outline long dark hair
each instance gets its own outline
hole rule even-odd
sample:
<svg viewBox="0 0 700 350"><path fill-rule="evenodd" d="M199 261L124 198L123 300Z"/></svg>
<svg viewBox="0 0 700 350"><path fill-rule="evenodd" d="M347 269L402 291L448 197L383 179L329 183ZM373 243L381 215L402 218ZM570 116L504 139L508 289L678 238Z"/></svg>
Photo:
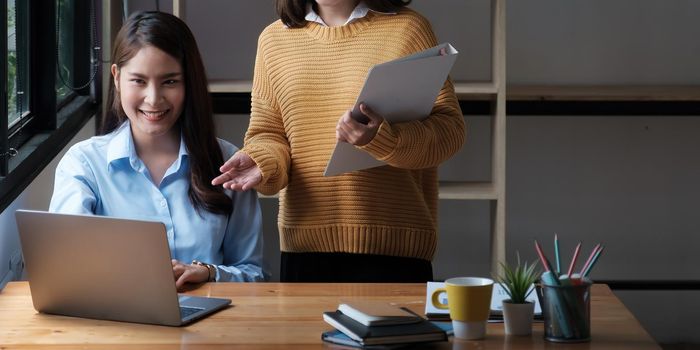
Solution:
<svg viewBox="0 0 700 350"><path fill-rule="evenodd" d="M276 10L282 22L287 26L291 28L299 28L305 26L307 21L305 21L307 4L315 5L315 0L276 0ZM364 0L365 4L371 9L380 12L392 12L410 4L411 0Z"/></svg>
<svg viewBox="0 0 700 350"><path fill-rule="evenodd" d="M142 47L150 46L160 49L176 59L182 67L185 87L185 98L183 110L177 121L177 125L181 131L189 156L190 186L188 192L189 199L196 208L220 214L229 214L233 207L232 201L223 191L221 187L212 186L210 180L219 175L218 167L223 163L223 156L215 135L215 128L205 69L193 35L185 23L175 16L160 12L136 12L128 18L116 36L111 62L121 69ZM112 132L128 119L121 104L119 92L115 89L114 84L110 84L107 105L112 108L106 113L102 123L100 133L105 134Z"/></svg>

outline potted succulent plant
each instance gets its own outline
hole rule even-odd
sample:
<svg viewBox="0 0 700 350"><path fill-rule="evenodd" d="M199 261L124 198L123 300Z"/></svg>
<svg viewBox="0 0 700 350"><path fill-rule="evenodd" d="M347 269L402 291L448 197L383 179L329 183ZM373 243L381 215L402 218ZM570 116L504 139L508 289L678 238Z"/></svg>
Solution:
<svg viewBox="0 0 700 350"><path fill-rule="evenodd" d="M500 262L503 272L501 275L495 276L495 280L500 283L510 298L503 300L503 312L506 334L513 335L529 335L532 331L532 324L534 309L534 302L528 301L527 298L534 289L533 283L539 278L540 272L535 269L536 261L531 264L526 263L522 264L518 253L517 258L517 264L513 266Z"/></svg>

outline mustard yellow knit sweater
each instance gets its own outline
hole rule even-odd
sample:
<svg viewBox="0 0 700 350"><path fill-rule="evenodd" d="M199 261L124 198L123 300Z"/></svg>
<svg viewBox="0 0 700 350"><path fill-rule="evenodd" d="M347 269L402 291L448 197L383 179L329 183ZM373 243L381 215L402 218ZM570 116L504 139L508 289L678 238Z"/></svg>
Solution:
<svg viewBox="0 0 700 350"><path fill-rule="evenodd" d="M432 259L437 244L437 166L460 149L464 141L465 125L451 82L446 82L429 117L421 121L390 124L384 122L373 140L361 148L389 165L325 178L323 173L336 142L335 126L342 114L353 106L369 70L373 65L407 55L436 45L436 39L426 18L409 9L404 9L395 15L383 15L370 12L366 17L341 27L327 27L311 22L302 28L288 28L278 21L267 27L259 37L252 93L251 119L243 150L256 162L262 171L263 181L256 189L265 195L280 192L279 225L281 250L285 252L338 252L373 254Z"/></svg>

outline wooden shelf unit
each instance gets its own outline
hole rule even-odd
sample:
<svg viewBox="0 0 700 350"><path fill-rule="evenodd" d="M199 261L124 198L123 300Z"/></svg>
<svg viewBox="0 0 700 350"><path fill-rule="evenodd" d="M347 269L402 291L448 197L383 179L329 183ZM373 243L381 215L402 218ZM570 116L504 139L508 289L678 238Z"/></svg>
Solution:
<svg viewBox="0 0 700 350"><path fill-rule="evenodd" d="M506 190L505 186L506 146L506 101L595 101L599 102L612 101L616 102L633 101L700 101L700 86L689 85L645 86L613 85L506 85L506 0L491 0L491 52L492 68L491 81L479 82L454 81L455 91L460 101L480 101L487 100L493 102L491 131L492 153L492 178L490 182L440 182L439 198L443 200L489 200L491 207L491 272L496 273L500 271L499 262L506 260ZM252 89L252 80L212 80L209 85L211 93L250 93ZM173 0L174 13L182 17L184 13L184 0ZM274 196L261 196L261 198L278 198Z"/></svg>
<svg viewBox="0 0 700 350"><path fill-rule="evenodd" d="M459 200L490 200L491 212L491 235L490 239L491 259L491 274L500 272L500 262L505 260L506 219L505 212L505 177L506 97L506 82L505 71L506 67L505 52L506 47L505 43L506 27L505 10L506 0L491 0L491 26L492 68L491 81L485 82L455 82L455 91L458 98L464 100L494 100L494 107L492 111L492 177L491 182L482 183L468 182L441 182L439 192L440 199ZM212 80L209 85L211 93L250 93L252 89L252 82L243 80ZM184 0L173 0L173 9L176 16L183 17L185 12ZM261 198L275 198L278 196L261 196Z"/></svg>
<svg viewBox="0 0 700 350"><path fill-rule="evenodd" d="M491 207L491 272L496 273L500 271L499 261L505 261L505 231L506 227L505 214L505 145L506 119L505 104L506 100L505 57L505 0L491 0L492 46L492 80L488 82L455 82L455 91L459 100L494 100L492 119L492 177L491 182L478 183L474 182L440 182L439 198L449 200L489 200ZM212 80L209 85L211 93L250 93L253 82L244 80ZM183 1L174 0L174 6L177 14L182 15L184 11ZM261 196L261 198L275 198L278 196Z"/></svg>

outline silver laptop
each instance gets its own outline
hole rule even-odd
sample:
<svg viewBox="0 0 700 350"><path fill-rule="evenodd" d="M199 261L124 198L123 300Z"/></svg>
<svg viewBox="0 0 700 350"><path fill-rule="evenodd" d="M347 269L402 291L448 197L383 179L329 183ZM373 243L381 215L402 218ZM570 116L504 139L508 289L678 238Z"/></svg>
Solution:
<svg viewBox="0 0 700 350"><path fill-rule="evenodd" d="M231 301L226 299L177 295L165 227L159 222L131 220L97 216L71 215L37 211L17 210L16 217L22 249L34 307L38 312L89 318L173 326L184 325L229 305Z"/></svg>

